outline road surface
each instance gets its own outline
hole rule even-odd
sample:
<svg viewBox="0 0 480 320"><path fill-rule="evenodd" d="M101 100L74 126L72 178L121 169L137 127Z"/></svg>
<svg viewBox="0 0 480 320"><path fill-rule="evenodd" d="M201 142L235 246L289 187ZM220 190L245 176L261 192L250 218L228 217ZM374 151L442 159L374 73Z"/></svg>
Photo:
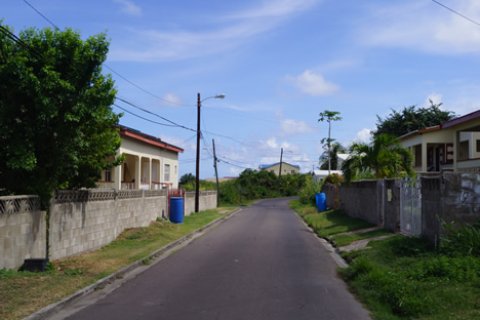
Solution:
<svg viewBox="0 0 480 320"><path fill-rule="evenodd" d="M283 199L261 201L245 209L195 241L161 261L108 295L69 317L70 320L141 319L223 319L227 320L242 319L296 319L360 320L370 319L367 312L348 291L345 285L336 275L337 266L331 256L319 241L288 207L288 200Z"/></svg>

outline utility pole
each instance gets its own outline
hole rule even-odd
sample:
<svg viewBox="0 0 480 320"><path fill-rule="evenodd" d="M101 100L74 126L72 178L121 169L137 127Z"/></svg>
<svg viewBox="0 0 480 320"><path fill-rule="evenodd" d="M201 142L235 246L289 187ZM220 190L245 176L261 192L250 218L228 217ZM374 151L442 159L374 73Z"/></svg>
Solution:
<svg viewBox="0 0 480 320"><path fill-rule="evenodd" d="M213 162L215 173L216 178L217 196L217 205L218 207L219 193L220 193L219 184L218 172L217 165L218 160L216 156L215 141L216 140L212 139L213 151L213 158L214 164Z"/></svg>
<svg viewBox="0 0 480 320"><path fill-rule="evenodd" d="M283 152L283 148L281 148L280 162L279 173L279 178L281 177L282 169L282 164Z"/></svg>
<svg viewBox="0 0 480 320"><path fill-rule="evenodd" d="M196 160L196 177L195 198L195 212L199 212L199 199L200 181L199 177L200 173L200 137L201 139L200 123L201 100L200 93L198 93L197 96L197 139Z"/></svg>

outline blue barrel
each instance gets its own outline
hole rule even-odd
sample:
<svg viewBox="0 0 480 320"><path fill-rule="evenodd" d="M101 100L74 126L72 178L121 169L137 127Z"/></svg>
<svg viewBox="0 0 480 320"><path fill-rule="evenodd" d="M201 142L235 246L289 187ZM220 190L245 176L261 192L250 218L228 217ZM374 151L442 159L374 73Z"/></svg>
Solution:
<svg viewBox="0 0 480 320"><path fill-rule="evenodd" d="M316 193L315 196L317 211L319 212L326 211L327 206L326 201L326 194L322 192L323 193Z"/></svg>
<svg viewBox="0 0 480 320"><path fill-rule="evenodd" d="M169 218L172 223L182 223L184 219L184 198L182 197L171 197L170 200L170 213Z"/></svg>

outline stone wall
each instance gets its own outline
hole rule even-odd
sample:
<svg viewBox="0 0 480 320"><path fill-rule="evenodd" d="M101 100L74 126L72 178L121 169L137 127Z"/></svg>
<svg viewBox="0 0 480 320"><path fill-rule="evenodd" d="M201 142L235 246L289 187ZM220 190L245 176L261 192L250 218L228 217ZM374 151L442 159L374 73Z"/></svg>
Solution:
<svg viewBox="0 0 480 320"><path fill-rule="evenodd" d="M53 260L96 249L108 244L127 228L142 227L147 226L158 217L166 216L167 208L167 192L161 190L155 191L129 190L116 192L108 190L69 192L71 196L57 196L57 201L52 205L50 221L50 258Z"/></svg>
<svg viewBox="0 0 480 320"><path fill-rule="evenodd" d="M44 258L46 253L46 213L40 210L39 199L35 196L10 196L8 197L0 197L0 268L17 269L22 265L25 259L36 258Z"/></svg>

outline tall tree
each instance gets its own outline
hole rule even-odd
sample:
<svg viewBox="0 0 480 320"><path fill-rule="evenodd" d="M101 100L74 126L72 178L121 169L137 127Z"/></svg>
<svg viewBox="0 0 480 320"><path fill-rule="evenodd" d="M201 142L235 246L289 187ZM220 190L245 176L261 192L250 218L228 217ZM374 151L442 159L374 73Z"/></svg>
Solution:
<svg viewBox="0 0 480 320"><path fill-rule="evenodd" d="M377 129L373 135L388 134L398 137L413 131L424 128L441 124L451 119L455 116L454 112L441 110L442 103L435 104L431 99L430 102L430 106L425 108L416 108L416 106L412 106L406 107L400 112L392 109L392 112L386 117L384 119L377 115Z"/></svg>
<svg viewBox="0 0 480 320"><path fill-rule="evenodd" d="M100 171L116 164L115 153L121 143L117 126L119 118L111 109L116 93L112 78L102 74L102 64L105 60L108 49L108 42L104 34L98 35L82 40L79 34L69 29L64 31L47 29L28 29L20 33L17 40L3 28L0 37L0 144L2 149L0 153L0 188L5 188L8 192L26 194L38 194L41 198L43 205L47 204L54 190L60 188L92 187L98 179Z"/></svg>
<svg viewBox="0 0 480 320"><path fill-rule="evenodd" d="M332 141L331 134L331 122L334 121L338 121L342 119L341 115L340 117L340 112L336 111L325 110L325 111L320 113L318 121L321 122L327 121L328 123L328 137L326 141L328 154L328 170L330 175L331 167L331 156L330 158L331 150L331 144L333 140Z"/></svg>
<svg viewBox="0 0 480 320"><path fill-rule="evenodd" d="M402 147L398 142L397 138L391 135L385 134L375 135L373 140L370 144L358 143L353 144L350 148L350 157L344 163L342 168L346 181L356 180L356 179L369 177L374 178L389 178L407 176L413 175L412 164L412 155L408 149Z"/></svg>
<svg viewBox="0 0 480 320"><path fill-rule="evenodd" d="M319 160L320 164L320 169L324 170L328 170L328 159L330 158L331 165L331 169L334 170L340 170L338 154L346 152L346 149L340 143L336 142L332 142L331 147L330 154L327 149L326 151L322 153Z"/></svg>

